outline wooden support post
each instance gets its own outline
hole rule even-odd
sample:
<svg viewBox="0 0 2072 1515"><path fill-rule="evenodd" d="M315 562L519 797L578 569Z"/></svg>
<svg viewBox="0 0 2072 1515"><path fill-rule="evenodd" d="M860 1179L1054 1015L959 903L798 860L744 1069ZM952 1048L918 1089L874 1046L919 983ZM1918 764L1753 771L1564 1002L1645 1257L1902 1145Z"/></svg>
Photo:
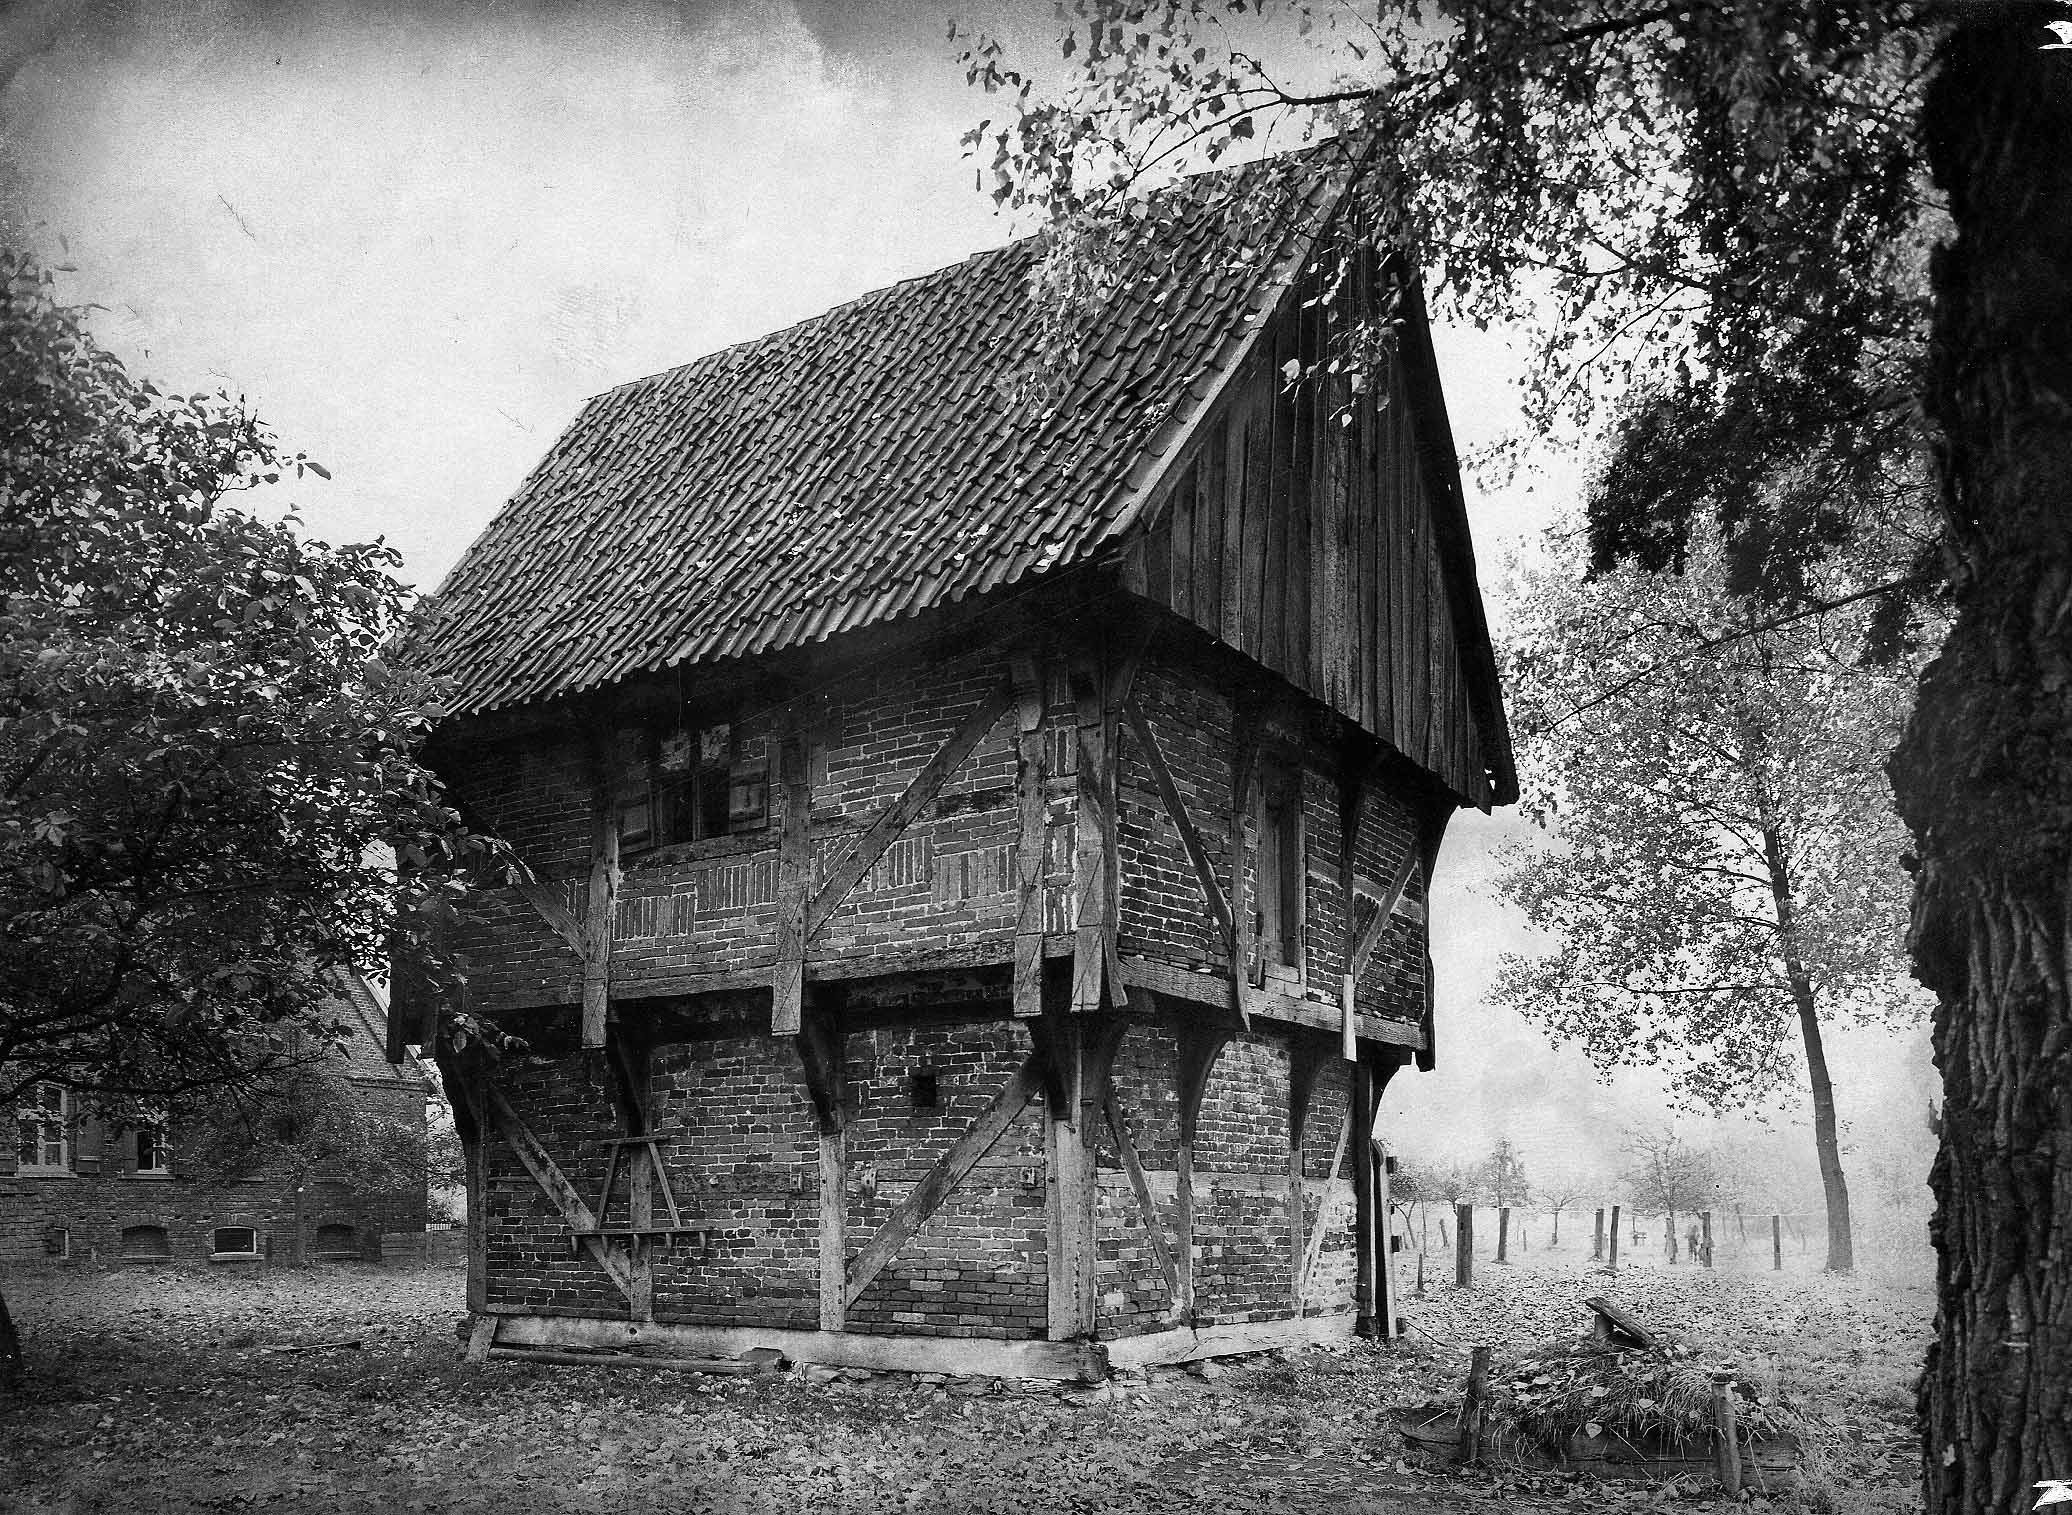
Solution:
<svg viewBox="0 0 2072 1515"><path fill-rule="evenodd" d="M810 823L810 759L802 730L788 722L776 738L776 783L782 806L778 843L771 1029L773 1035L796 1036L801 1030L804 998L804 964L807 941L806 922L812 870Z"/></svg>
<svg viewBox="0 0 2072 1515"><path fill-rule="evenodd" d="M1701 1236L1700 1243L1702 1264L1709 1269L1713 1266L1712 1215L1710 1210L1701 1212Z"/></svg>
<svg viewBox="0 0 2072 1515"><path fill-rule="evenodd" d="M1341 776L1339 800L1340 843L1338 856L1340 920L1350 936L1356 902L1354 881L1358 852L1358 835L1365 804L1367 786L1364 769L1370 758L1355 752L1350 741L1341 756ZM1352 953L1347 951L1347 971L1341 975L1340 994L1341 1024L1341 1058L1355 1064L1359 1059L1356 1029L1356 1002L1357 972L1351 968Z"/></svg>
<svg viewBox="0 0 2072 1515"><path fill-rule="evenodd" d="M1074 838L1074 882L1077 900L1074 941L1071 1009L1078 1015L1099 1011L1111 939L1110 881L1113 848L1112 819L1108 809L1108 750L1103 689L1098 668L1082 664L1073 668L1077 718L1077 805Z"/></svg>
<svg viewBox="0 0 2072 1515"><path fill-rule="evenodd" d="M595 853L591 872L583 934L584 958L581 1046L587 1050L604 1047L610 1006L610 970L619 875L619 831L615 788L607 776L600 778Z"/></svg>
<svg viewBox="0 0 2072 1515"><path fill-rule="evenodd" d="M1309 1107L1324 1051L1306 1039L1290 1047L1290 1097L1288 1134L1286 1214L1289 1251L1290 1296L1292 1312L1299 1317L1304 1309L1305 1277L1308 1233L1303 1152Z"/></svg>
<svg viewBox="0 0 2072 1515"><path fill-rule="evenodd" d="M1176 1159L1175 1219L1178 1241L1175 1260L1178 1277L1176 1308L1182 1321L1191 1323L1196 1305L1195 1264L1196 1260L1193 1158L1197 1141L1199 1113L1208 1078L1231 1033L1226 1030L1190 1026L1180 1034L1177 1093L1179 1141Z"/></svg>
<svg viewBox="0 0 2072 1515"><path fill-rule="evenodd" d="M1110 1065L1123 1025L1077 1016L1056 1018L1038 1028L1039 1056L1047 1061L1045 1129L1048 1174L1047 1239L1048 1340L1060 1341L1091 1338L1097 1325L1097 1306L1094 1202L1097 1190L1094 1133L1106 1103Z"/></svg>
<svg viewBox="0 0 2072 1515"><path fill-rule="evenodd" d="M1712 1411L1715 1433L1718 1439L1717 1449L1718 1469L1723 1491L1729 1499L1737 1497L1741 1488L1742 1475L1734 1396L1731 1374L1715 1375Z"/></svg>
<svg viewBox="0 0 2072 1515"><path fill-rule="evenodd" d="M1473 1204L1456 1202L1456 1287L1468 1287L1472 1286L1473 1258Z"/></svg>
<svg viewBox="0 0 2072 1515"><path fill-rule="evenodd" d="M1031 657L1018 656L1011 660L1012 681L1016 706L1016 786L1018 822L1016 860L1017 915L1012 986L1012 1010L1015 1018L1032 1019L1042 1012L1045 867L1048 809L1045 789L1044 698L1039 668Z"/></svg>
<svg viewBox="0 0 2072 1515"><path fill-rule="evenodd" d="M1402 1337L1404 1324L1400 1307L1401 1301L1400 1279L1393 1227L1392 1162L1381 1142L1376 1139L1374 1159L1375 1179L1378 1191L1376 1210L1378 1228L1377 1250L1380 1263L1378 1273L1377 1336L1386 1341Z"/></svg>
<svg viewBox="0 0 2072 1515"><path fill-rule="evenodd" d="M1782 1270L1782 1238L1781 1219L1779 1215L1773 1214L1772 1221L1773 1261L1773 1270Z"/></svg>
<svg viewBox="0 0 2072 1515"><path fill-rule="evenodd" d="M1596 1207L1593 1249L1591 1256L1592 1261L1602 1260L1604 1253L1605 1229L1605 1211L1603 1207Z"/></svg>
<svg viewBox="0 0 2072 1515"><path fill-rule="evenodd" d="M1244 1027L1249 1030L1252 988L1249 974L1256 948L1256 912L1249 888L1250 856L1249 823L1256 780L1258 738L1252 702L1241 695L1234 709L1232 748L1232 784L1229 817L1231 883L1228 892L1233 921L1232 1002Z"/></svg>
<svg viewBox="0 0 2072 1515"><path fill-rule="evenodd" d="M795 1043L810 1098L814 1106L819 1141L818 1230L818 1314L820 1330L844 1330L847 1300L846 1213L846 1143L843 1086L846 1040L839 1021L839 1006L830 1007L814 997L803 1004L801 1029Z"/></svg>
<svg viewBox="0 0 2072 1515"><path fill-rule="evenodd" d="M1355 1213L1355 1334L1368 1338L1376 1334L1376 1297L1379 1290L1379 1261L1374 1244L1376 1228L1374 1213L1375 1192L1372 1132L1376 1098L1373 1068L1365 1058L1352 1065L1354 1124L1353 1134Z"/></svg>
<svg viewBox="0 0 2072 1515"><path fill-rule="evenodd" d="M1111 1087L1103 1107L1105 1120L1132 1188L1142 1225L1168 1295L1168 1315L1177 1315L1179 1291L1177 1264L1165 1233L1165 1228L1125 1117Z"/></svg>
<svg viewBox="0 0 2072 1515"><path fill-rule="evenodd" d="M1508 1206L1500 1206L1498 1213L1498 1237L1495 1261L1501 1264L1508 1262L1508 1253L1510 1222L1510 1210Z"/></svg>
<svg viewBox="0 0 2072 1515"><path fill-rule="evenodd" d="M822 1331L840 1331L846 1328L846 1131L838 1129L819 1134L818 1323Z"/></svg>
<svg viewBox="0 0 2072 1515"><path fill-rule="evenodd" d="M1457 1452L1459 1462L1471 1465L1479 1461L1481 1453L1481 1434L1487 1390L1491 1348L1485 1344L1472 1347L1470 1369L1460 1419Z"/></svg>
<svg viewBox="0 0 2072 1515"><path fill-rule="evenodd" d="M1608 1271L1615 1275L1617 1270L1620 1235L1620 1223L1621 1207L1615 1204L1611 1209L1609 1247Z"/></svg>

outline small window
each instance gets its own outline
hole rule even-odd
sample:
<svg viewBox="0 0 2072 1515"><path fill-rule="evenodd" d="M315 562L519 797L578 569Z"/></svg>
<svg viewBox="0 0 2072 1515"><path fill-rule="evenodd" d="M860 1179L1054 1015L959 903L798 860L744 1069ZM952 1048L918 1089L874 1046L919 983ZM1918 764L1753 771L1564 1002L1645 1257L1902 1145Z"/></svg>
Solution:
<svg viewBox="0 0 2072 1515"><path fill-rule="evenodd" d="M252 1227L217 1227L212 1233L212 1255L216 1257L245 1257L257 1255L257 1235Z"/></svg>
<svg viewBox="0 0 2072 1515"><path fill-rule="evenodd" d="M340 1223L319 1225L314 1238L313 1251L317 1257L330 1259L357 1259L359 1255L357 1233L351 1225Z"/></svg>
<svg viewBox="0 0 2072 1515"><path fill-rule="evenodd" d="M70 1235L68 1227L57 1225L46 1227L44 1235L44 1250L46 1255L55 1259L66 1259L70 1257Z"/></svg>
<svg viewBox="0 0 2072 1515"><path fill-rule="evenodd" d="M1257 911L1260 953L1267 963L1300 969L1302 962L1305 863L1299 775L1285 770L1271 775L1263 790L1259 821L1259 847L1254 866L1259 895Z"/></svg>
<svg viewBox="0 0 2072 1515"><path fill-rule="evenodd" d="M134 1171L140 1175L169 1175L171 1171L169 1124L162 1112L148 1112L131 1131L135 1162Z"/></svg>
<svg viewBox="0 0 2072 1515"><path fill-rule="evenodd" d="M28 1086L17 1107L18 1136L17 1149L17 1171L22 1174L63 1174L71 1171L71 1099L68 1091L54 1082L40 1082Z"/></svg>
<svg viewBox="0 0 2072 1515"><path fill-rule="evenodd" d="M767 781L761 773L735 774L736 744L731 723L712 723L664 740L649 804L651 836L640 845L702 841L760 829L767 825ZM622 845L633 844L622 817Z"/></svg>
<svg viewBox="0 0 2072 1515"><path fill-rule="evenodd" d="M936 1110L939 1106L938 1080L935 1070L916 1070L910 1076L910 1100L912 1111Z"/></svg>
<svg viewBox="0 0 2072 1515"><path fill-rule="evenodd" d="M125 1261L140 1262L157 1262L170 1260L171 1252L168 1234L162 1225L138 1225L124 1228L120 1234L121 1255Z"/></svg>

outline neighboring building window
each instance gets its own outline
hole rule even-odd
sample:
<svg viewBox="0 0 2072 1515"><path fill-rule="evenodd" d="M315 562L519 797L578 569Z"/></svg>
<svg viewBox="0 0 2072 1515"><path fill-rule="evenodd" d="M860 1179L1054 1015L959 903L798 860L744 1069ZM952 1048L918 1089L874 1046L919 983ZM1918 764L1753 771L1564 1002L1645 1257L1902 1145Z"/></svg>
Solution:
<svg viewBox="0 0 2072 1515"><path fill-rule="evenodd" d="M214 1229L212 1236L212 1255L220 1257L257 1256L257 1234L252 1227L219 1227Z"/></svg>
<svg viewBox="0 0 2072 1515"><path fill-rule="evenodd" d="M1267 773L1261 806L1255 874L1258 890L1259 952L1268 964L1300 968L1302 960L1305 863L1299 775L1285 770Z"/></svg>
<svg viewBox="0 0 2072 1515"><path fill-rule="evenodd" d="M162 1112L147 1112L131 1130L131 1139L134 1145L135 1172L140 1175L154 1175L169 1176L171 1172L171 1158L168 1121Z"/></svg>
<svg viewBox="0 0 2072 1515"><path fill-rule="evenodd" d="M125 1261L154 1262L170 1260L171 1252L168 1235L164 1227L156 1225L138 1225L125 1228L120 1233L121 1255Z"/></svg>
<svg viewBox="0 0 2072 1515"><path fill-rule="evenodd" d="M41 1082L31 1085L22 1095L17 1108L18 1132L17 1169L20 1174L58 1174L71 1172L70 1093L57 1083Z"/></svg>

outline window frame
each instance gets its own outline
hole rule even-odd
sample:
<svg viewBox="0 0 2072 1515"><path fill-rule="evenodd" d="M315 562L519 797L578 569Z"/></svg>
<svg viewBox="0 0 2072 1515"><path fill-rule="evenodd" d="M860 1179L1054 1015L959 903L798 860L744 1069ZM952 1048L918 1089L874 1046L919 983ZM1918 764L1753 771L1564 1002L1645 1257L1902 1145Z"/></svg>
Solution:
<svg viewBox="0 0 2072 1515"><path fill-rule="evenodd" d="M1302 980L1306 973L1307 842L1302 797L1303 768L1297 760L1273 756L1262 761L1254 814L1257 843L1253 863L1255 886L1255 949L1264 972Z"/></svg>
<svg viewBox="0 0 2072 1515"><path fill-rule="evenodd" d="M71 1089L53 1080L37 1080L26 1088L16 1101L16 1175L23 1177L75 1177L74 1104ZM43 1159L51 1143L49 1129L54 1122L58 1131L59 1160L54 1164ZM38 1096L49 1089L57 1092L56 1106L42 1103ZM24 1133L33 1121L40 1132L30 1146ZM34 1150L34 1160L23 1157L24 1150Z"/></svg>
<svg viewBox="0 0 2072 1515"><path fill-rule="evenodd" d="M173 1177L170 1120L164 1109L150 1108L139 1112L137 1119L128 1126L127 1133L133 1140L132 1155L134 1159L131 1176L154 1179ZM147 1167L144 1162L145 1144L148 1139L150 1143L154 1163Z"/></svg>

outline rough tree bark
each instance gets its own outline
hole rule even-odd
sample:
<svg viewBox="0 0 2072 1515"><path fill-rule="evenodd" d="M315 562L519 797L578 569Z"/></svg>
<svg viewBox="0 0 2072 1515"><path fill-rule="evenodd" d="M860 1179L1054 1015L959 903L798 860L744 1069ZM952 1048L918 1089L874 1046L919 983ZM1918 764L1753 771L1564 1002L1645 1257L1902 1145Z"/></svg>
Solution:
<svg viewBox="0 0 2072 1515"><path fill-rule="evenodd" d="M2019 6L1988 12L1949 35L1922 110L1921 129L1936 180L1948 196L1955 238L1937 254L1928 408L1943 432L1942 491L1952 536L1957 614L1943 651L1924 673L1914 718L1890 768L1899 807L1917 842L1912 946L1917 975L1938 995L1934 1043L1945 1095L1933 1175L1939 1303L1937 1333L1920 1386L1927 1506L1934 1515L2001 1515L2034 1507L2036 1480L2072 1478L2072 938L2072 350L2072 52L2040 50L2057 7Z"/></svg>

